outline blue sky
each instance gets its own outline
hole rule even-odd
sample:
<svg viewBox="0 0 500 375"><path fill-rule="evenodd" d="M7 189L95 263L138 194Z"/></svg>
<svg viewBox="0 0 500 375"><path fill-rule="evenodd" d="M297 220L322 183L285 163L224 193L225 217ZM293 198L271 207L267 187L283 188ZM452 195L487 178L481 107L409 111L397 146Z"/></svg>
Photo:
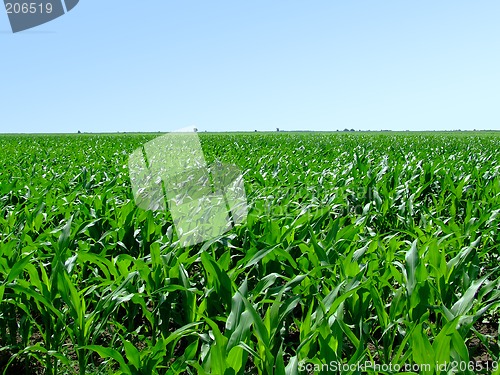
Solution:
<svg viewBox="0 0 500 375"><path fill-rule="evenodd" d="M348 128L359 130L413 130L500 129L500 2L496 0L476 2L460 0L420 1L248 0L195 0L103 1L81 0L79 5L66 15L29 31L12 34L5 11L0 11L0 110L0 132L64 132L169 131L188 126L210 131L243 130L334 130Z"/></svg>

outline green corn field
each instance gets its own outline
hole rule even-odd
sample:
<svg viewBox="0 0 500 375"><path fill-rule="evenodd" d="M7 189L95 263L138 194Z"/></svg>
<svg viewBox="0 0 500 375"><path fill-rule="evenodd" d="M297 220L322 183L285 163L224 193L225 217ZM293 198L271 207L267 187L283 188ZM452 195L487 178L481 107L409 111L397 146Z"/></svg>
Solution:
<svg viewBox="0 0 500 375"><path fill-rule="evenodd" d="M498 330L500 319L500 132L406 133L351 133L258 133L199 133L207 162L233 163L242 171L249 209L247 220L215 239L188 247L180 247L170 211L147 211L135 205L127 165L128 155L159 134L0 135L0 370L5 374L170 374L202 374L225 375L250 374L500 374Z"/></svg>

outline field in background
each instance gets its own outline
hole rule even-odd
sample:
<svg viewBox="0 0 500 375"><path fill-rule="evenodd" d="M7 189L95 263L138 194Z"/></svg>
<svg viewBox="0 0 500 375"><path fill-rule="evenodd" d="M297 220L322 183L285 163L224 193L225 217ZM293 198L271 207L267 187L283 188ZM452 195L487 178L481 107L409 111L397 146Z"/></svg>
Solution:
<svg viewBox="0 0 500 375"><path fill-rule="evenodd" d="M161 374L251 374L362 373L349 364L376 364L388 371L364 369L364 373L398 373L403 365L423 364L407 373L438 374L453 369L459 374L496 373L499 356L498 336L500 293L500 132L411 133L379 132L298 133L198 133L208 161L234 163L243 171L250 211L247 222L214 241L188 248L179 248L169 212L145 212L134 205L127 167L128 154L159 134L73 135L1 135L0 164L0 367L5 373L86 374L90 373ZM329 365L344 366L335 372Z"/></svg>

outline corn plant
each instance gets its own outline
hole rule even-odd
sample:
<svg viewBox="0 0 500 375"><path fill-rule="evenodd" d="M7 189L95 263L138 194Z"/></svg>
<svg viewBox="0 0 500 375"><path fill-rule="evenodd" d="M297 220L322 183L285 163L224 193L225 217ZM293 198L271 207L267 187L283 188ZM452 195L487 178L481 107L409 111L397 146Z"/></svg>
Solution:
<svg viewBox="0 0 500 375"><path fill-rule="evenodd" d="M249 208L247 219L216 239L182 248L170 210L151 212L135 206L127 165L128 155L156 136L152 134L108 135L3 135L0 156L0 370L5 374L112 374L298 374L315 373L500 374L498 333L500 297L500 165L498 132L424 133L279 133L199 134L207 163L233 163L242 171ZM386 366L384 370L354 367L367 364Z"/></svg>

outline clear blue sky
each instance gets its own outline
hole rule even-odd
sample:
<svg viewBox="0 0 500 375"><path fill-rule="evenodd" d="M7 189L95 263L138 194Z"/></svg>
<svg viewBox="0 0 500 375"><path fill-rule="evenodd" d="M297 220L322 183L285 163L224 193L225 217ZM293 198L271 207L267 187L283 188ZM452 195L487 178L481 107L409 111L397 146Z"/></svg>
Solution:
<svg viewBox="0 0 500 375"><path fill-rule="evenodd" d="M108 0L81 0L79 5L62 17L30 31L12 34L5 10L0 9L0 110L0 132L65 132L168 131L187 126L210 131L241 130L273 130L278 127L284 130L333 130L351 128L358 130L407 130L500 129L500 1L431 0L419 1L383 0L379 1L291 0L160 0L138 1Z"/></svg>

